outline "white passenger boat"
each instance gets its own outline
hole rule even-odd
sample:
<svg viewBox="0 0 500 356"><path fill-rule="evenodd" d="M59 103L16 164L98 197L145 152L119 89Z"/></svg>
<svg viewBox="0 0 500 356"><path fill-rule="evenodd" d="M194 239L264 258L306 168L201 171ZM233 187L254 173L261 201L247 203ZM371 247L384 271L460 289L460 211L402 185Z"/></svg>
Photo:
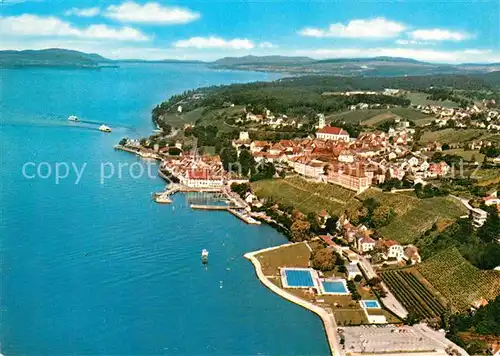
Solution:
<svg viewBox="0 0 500 356"><path fill-rule="evenodd" d="M106 132L111 132L112 130L109 126L103 125L102 125L99 127L99 131Z"/></svg>

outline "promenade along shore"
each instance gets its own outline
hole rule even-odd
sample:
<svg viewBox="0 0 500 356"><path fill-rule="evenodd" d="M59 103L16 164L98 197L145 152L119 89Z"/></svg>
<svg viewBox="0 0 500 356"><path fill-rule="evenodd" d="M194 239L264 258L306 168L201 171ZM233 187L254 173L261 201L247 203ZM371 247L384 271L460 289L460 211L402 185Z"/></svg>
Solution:
<svg viewBox="0 0 500 356"><path fill-rule="evenodd" d="M269 279L264 273L260 262L257 256L260 254L289 246L305 244L301 242L299 243L290 243L247 253L243 256L253 263L257 276L264 285L272 291L285 299L291 302L301 306L318 315L322 319L330 350L333 356L338 356L342 355L341 351L340 338L337 332L337 324L333 314L328 312L324 309L306 301L284 290L273 283Z"/></svg>

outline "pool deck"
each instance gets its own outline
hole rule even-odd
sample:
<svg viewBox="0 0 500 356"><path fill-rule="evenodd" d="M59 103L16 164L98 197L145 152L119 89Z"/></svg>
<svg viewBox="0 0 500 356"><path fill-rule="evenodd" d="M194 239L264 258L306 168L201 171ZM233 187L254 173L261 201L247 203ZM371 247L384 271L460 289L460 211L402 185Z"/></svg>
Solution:
<svg viewBox="0 0 500 356"><path fill-rule="evenodd" d="M284 246L294 245L292 244L286 244L278 246L264 249L245 254L244 257L250 260L254 265L257 276L262 283L271 290L285 299L309 310L321 317L323 322L327 338L331 353L334 356L339 356L343 355L337 332L337 325L334 316L326 311L326 310L304 300L280 288L271 282L269 280L262 271L261 265L259 261L255 256L258 254L280 248Z"/></svg>

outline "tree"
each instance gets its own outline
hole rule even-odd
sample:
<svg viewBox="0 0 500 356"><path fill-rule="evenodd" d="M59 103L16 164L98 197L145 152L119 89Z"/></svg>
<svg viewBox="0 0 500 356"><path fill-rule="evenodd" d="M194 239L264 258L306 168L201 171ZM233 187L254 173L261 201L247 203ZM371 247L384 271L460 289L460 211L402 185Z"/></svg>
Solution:
<svg viewBox="0 0 500 356"><path fill-rule="evenodd" d="M299 242L304 241L309 239L310 235L310 224L308 221L300 220L296 220L291 226L290 231L291 229L291 238L293 242Z"/></svg>
<svg viewBox="0 0 500 356"><path fill-rule="evenodd" d="M126 144L128 140L127 138L123 138L119 141L119 145L123 146L126 145Z"/></svg>
<svg viewBox="0 0 500 356"><path fill-rule="evenodd" d="M405 320L405 325L410 325L410 326L415 324L419 322L419 320L418 316L414 311L410 311L407 316Z"/></svg>
<svg viewBox="0 0 500 356"><path fill-rule="evenodd" d="M249 184L247 183L243 183L239 184L237 183L233 183L231 186L231 190L239 195L241 196L239 197L244 197L246 193L250 191L251 189Z"/></svg>
<svg viewBox="0 0 500 356"><path fill-rule="evenodd" d="M488 243L496 240L500 238L500 218L495 208L487 207L488 217L483 225L478 231L478 236L483 242Z"/></svg>
<svg viewBox="0 0 500 356"><path fill-rule="evenodd" d="M226 171L229 171L231 168L233 163L236 163L238 160L237 151L232 146L230 147L224 147L220 152L220 156L222 163L223 166Z"/></svg>
<svg viewBox="0 0 500 356"><path fill-rule="evenodd" d="M169 155L178 156L182 153L182 150L178 149L180 148L175 147L171 147L168 149L168 153Z"/></svg>
<svg viewBox="0 0 500 356"><path fill-rule="evenodd" d="M242 150L239 155L239 156L238 160L241 166L241 174L245 176L250 176L255 170L255 161L253 157L249 151L247 150Z"/></svg>
<svg viewBox="0 0 500 356"><path fill-rule="evenodd" d="M381 227L388 225L393 219L395 215L395 214L394 210L390 207L386 205L380 205L382 206L377 206L373 211L371 218L373 225L378 228Z"/></svg>
<svg viewBox="0 0 500 356"><path fill-rule="evenodd" d="M358 274L358 276L357 274L354 278L354 281L359 283L360 281L361 283L362 277L362 276Z"/></svg>
<svg viewBox="0 0 500 356"><path fill-rule="evenodd" d="M322 248L317 250L313 251L312 258L312 264L313 268L323 271L330 271L334 268L335 264L335 260L334 255L332 249L328 248Z"/></svg>

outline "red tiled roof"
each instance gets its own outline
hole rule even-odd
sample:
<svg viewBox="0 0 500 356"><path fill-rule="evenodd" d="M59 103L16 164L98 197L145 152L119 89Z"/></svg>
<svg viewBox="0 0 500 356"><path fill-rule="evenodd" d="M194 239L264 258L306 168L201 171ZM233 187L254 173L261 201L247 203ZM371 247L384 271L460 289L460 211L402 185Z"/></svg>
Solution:
<svg viewBox="0 0 500 356"><path fill-rule="evenodd" d="M327 126L317 131L319 133L331 134L336 135L349 135L346 131L341 128L335 127Z"/></svg>
<svg viewBox="0 0 500 356"><path fill-rule="evenodd" d="M188 173L188 178L191 179L208 179L208 172L205 170L189 170Z"/></svg>

